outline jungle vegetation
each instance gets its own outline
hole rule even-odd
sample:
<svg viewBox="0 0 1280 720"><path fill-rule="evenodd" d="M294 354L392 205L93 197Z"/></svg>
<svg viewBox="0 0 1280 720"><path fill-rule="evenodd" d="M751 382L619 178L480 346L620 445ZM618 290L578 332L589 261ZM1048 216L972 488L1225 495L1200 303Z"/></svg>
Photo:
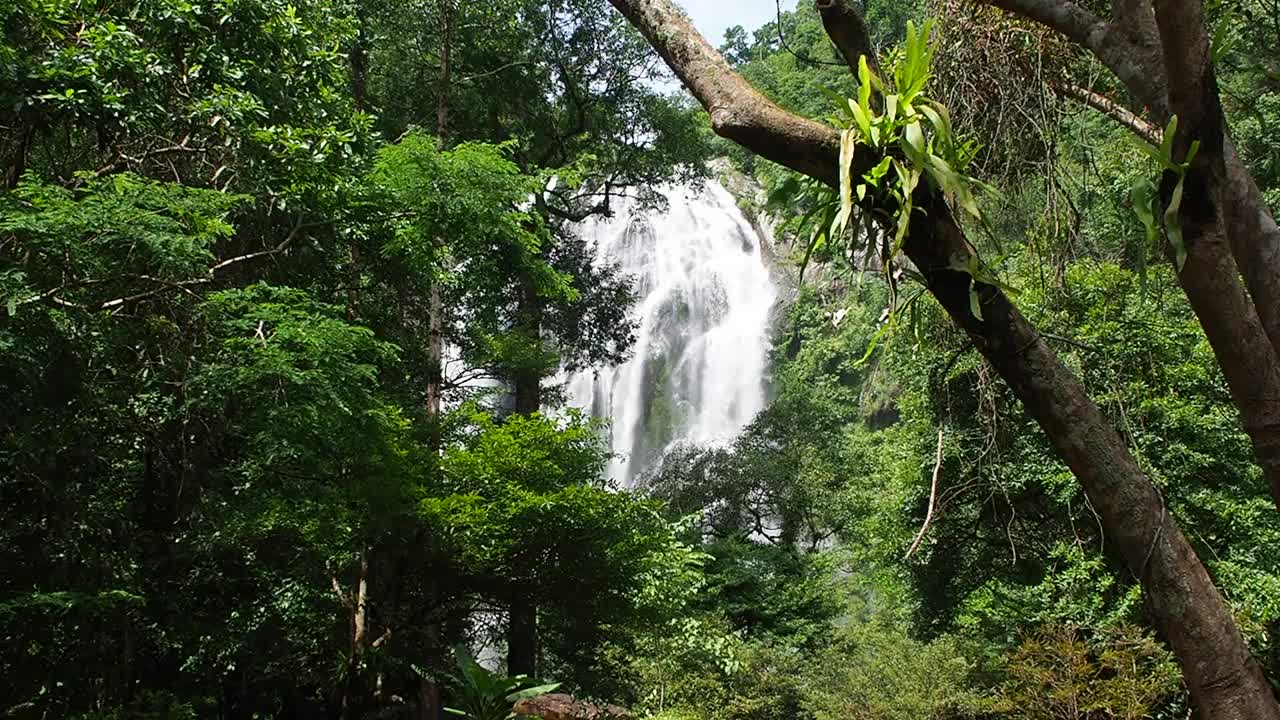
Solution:
<svg viewBox="0 0 1280 720"><path fill-rule="evenodd" d="M93 720L507 717L508 697L550 689L617 704L654 720L1280 718L1280 171L1280 6L1271 0L866 0L802 0L762 27L704 40L669 0L419 0L4 0L0 59L0 717ZM674 446L631 492L609 485L604 422L566 404L558 372L622 362L633 344L635 288L574 229L628 193L657 208L657 186L715 181L719 172L751 180L739 204L776 236L779 274L792 282L774 331L768 406L730 447Z"/></svg>

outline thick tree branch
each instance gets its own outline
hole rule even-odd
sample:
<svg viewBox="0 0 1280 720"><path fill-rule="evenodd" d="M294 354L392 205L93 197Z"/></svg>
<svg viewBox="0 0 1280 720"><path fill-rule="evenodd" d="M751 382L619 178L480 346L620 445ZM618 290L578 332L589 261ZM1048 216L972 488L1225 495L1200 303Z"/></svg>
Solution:
<svg viewBox="0 0 1280 720"><path fill-rule="evenodd" d="M1173 145L1175 160L1186 156L1193 141L1201 147L1184 178L1183 202L1179 211L1188 258L1178 277L1208 337L1275 499L1280 508L1280 355L1263 322L1262 309L1275 313L1268 303L1280 302L1280 296L1266 294L1276 290L1278 265L1264 265L1259 256L1262 238L1242 233L1240 214L1253 215L1265 214L1265 207L1241 207L1248 197L1231 198L1227 165L1227 133L1202 6L1198 0L1161 0L1154 9L1167 76L1177 80L1169 85L1169 108L1180 119ZM1162 191L1167 204L1178 177L1166 171ZM1238 279L1243 268L1252 299Z"/></svg>
<svg viewBox="0 0 1280 720"><path fill-rule="evenodd" d="M1156 48L1145 48L1135 42L1122 26L1105 21L1070 0L977 0L1039 23L1056 31L1093 52L1146 106L1158 111L1164 108L1163 70Z"/></svg>
<svg viewBox="0 0 1280 720"><path fill-rule="evenodd" d="M858 77L859 58L865 56L870 70L878 76L880 72L877 56L872 46L870 34L861 11L848 0L816 0L815 6L820 14L825 30L856 78Z"/></svg>
<svg viewBox="0 0 1280 720"><path fill-rule="evenodd" d="M784 111L749 85L694 28L686 15L669 2L637 2L630 0L610 0L612 4L645 36L679 78L709 113L713 130L719 135L742 145L763 157L832 185L838 184L838 170L834 160L838 151L838 134L828 126Z"/></svg>
<svg viewBox="0 0 1280 720"><path fill-rule="evenodd" d="M225 259L209 267L201 277L179 280L167 280L144 274L132 274L70 282L21 300L15 304L21 306L37 302L49 301L62 306L82 309L107 310L174 291L191 292L191 288L212 283L216 279L216 274L229 268L255 259L279 254L287 249L304 229L324 224L323 222L304 223L300 216L286 237L274 247L264 250L247 253ZM60 297L62 293L69 290L125 280L141 281L155 284L154 288L136 293L90 304L75 303Z"/></svg>
<svg viewBox="0 0 1280 720"><path fill-rule="evenodd" d="M1201 148L1186 178L1180 215L1190 260L1179 272L1180 281L1207 334L1271 485L1274 501L1280 506L1280 232L1253 178L1233 149L1222 111L1202 5L1195 0L1111 0L1115 22L1102 21L1069 0L981 0L1049 26L1092 51L1147 107L1154 120L1162 125L1174 114L1180 119L1174 145L1175 159L1183 158L1194 140ZM1085 97L1077 97L1149 140L1148 134L1130 117L1109 110ZM1167 205L1178 178L1166 172L1161 194Z"/></svg>
<svg viewBox="0 0 1280 720"><path fill-rule="evenodd" d="M1152 0L1111 0L1112 14L1114 19L1133 43L1147 52L1154 54L1159 52L1159 40L1156 26Z"/></svg>

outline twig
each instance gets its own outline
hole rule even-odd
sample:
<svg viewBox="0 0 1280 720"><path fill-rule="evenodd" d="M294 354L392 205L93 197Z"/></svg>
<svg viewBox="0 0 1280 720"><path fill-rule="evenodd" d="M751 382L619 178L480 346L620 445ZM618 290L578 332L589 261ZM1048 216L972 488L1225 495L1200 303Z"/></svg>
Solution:
<svg viewBox="0 0 1280 720"><path fill-rule="evenodd" d="M944 428L940 428L938 432L938 439L935 464L932 476L931 489L926 515L921 527L903 558L903 560L909 559L919 546L932 520L934 512L940 473L942 467L944 444Z"/></svg>
<svg viewBox="0 0 1280 720"><path fill-rule="evenodd" d="M497 68L484 72L462 78L457 81L460 83L467 83L497 74L505 70L515 67L527 65L534 65L535 63L528 61L518 61L505 64Z"/></svg>

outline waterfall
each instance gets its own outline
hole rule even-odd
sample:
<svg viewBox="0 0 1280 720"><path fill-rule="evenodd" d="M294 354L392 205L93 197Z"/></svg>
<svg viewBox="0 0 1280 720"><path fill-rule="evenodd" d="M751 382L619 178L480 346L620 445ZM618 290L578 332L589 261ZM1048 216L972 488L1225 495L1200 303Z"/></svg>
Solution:
<svg viewBox="0 0 1280 720"><path fill-rule="evenodd" d="M625 201L611 217L587 222L580 230L595 243L599 259L616 261L634 281L638 299L634 312L639 323L632 359L618 367L581 371L565 378L570 402L610 421L612 450L617 456L609 470L610 477L626 487L673 443L684 441L707 445L731 441L764 406L770 313L777 294L757 235L726 189L710 181L698 189L663 188L669 207L662 213L634 213Z"/></svg>

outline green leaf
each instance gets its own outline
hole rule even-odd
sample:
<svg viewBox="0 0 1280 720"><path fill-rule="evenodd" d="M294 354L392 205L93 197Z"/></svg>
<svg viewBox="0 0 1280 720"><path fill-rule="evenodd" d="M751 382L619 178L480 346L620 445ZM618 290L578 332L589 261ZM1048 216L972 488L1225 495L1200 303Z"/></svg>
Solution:
<svg viewBox="0 0 1280 720"><path fill-rule="evenodd" d="M870 118L867 110L859 105L850 102L850 110L857 127L861 134L863 141L874 145L874 141Z"/></svg>
<svg viewBox="0 0 1280 720"><path fill-rule="evenodd" d="M842 131L840 150L840 211L836 218L837 232L844 230L852 213L852 166L856 144L856 140L853 129Z"/></svg>
<svg viewBox="0 0 1280 720"><path fill-rule="evenodd" d="M1200 140L1193 140L1189 147L1187 154L1182 163L1184 171L1189 168L1197 155L1200 148Z"/></svg>
<svg viewBox="0 0 1280 720"><path fill-rule="evenodd" d="M1172 194L1170 203L1164 214L1166 234L1175 255L1175 267L1180 272L1183 268L1187 258L1187 253L1185 245L1179 212L1183 194L1184 182L1181 178L1174 189Z"/></svg>
<svg viewBox="0 0 1280 720"><path fill-rule="evenodd" d="M514 692L506 696L506 700L513 703L519 700L539 696L553 691L560 687L561 683L551 683L525 689Z"/></svg>
<svg viewBox="0 0 1280 720"><path fill-rule="evenodd" d="M891 166L893 158L886 154L878 164L863 174L863 178L871 187L879 187L880 180L887 174Z"/></svg>
<svg viewBox="0 0 1280 720"><path fill-rule="evenodd" d="M919 107L920 112L925 115L933 126L935 139L942 145L943 151L949 159L957 162L961 159L955 156L955 138L948 112L944 106L927 103L922 103Z"/></svg>
<svg viewBox="0 0 1280 720"><path fill-rule="evenodd" d="M1178 125L1178 118L1175 113L1170 119L1166 126L1159 149L1159 157L1165 165L1172 165L1172 147L1177 129Z"/></svg>
<svg viewBox="0 0 1280 720"><path fill-rule="evenodd" d="M862 98L863 91L867 94L869 100L870 87L871 83L869 66L865 55L860 55L858 68L859 90L859 105L865 104Z"/></svg>
<svg viewBox="0 0 1280 720"><path fill-rule="evenodd" d="M983 317L980 304L980 298L977 289L977 282L976 278L971 278L969 293L969 303L971 312L978 321L983 321Z"/></svg>
<svg viewBox="0 0 1280 720"><path fill-rule="evenodd" d="M906 125L904 129L904 140L905 144L904 149L906 149L916 164L920 164L925 154L925 141L923 131L919 121L913 120Z"/></svg>
<svg viewBox="0 0 1280 720"><path fill-rule="evenodd" d="M1144 226L1147 247L1152 246L1158 239L1158 227L1155 216L1155 204L1157 191L1153 183L1148 178L1140 178L1132 187L1130 193L1131 204L1135 213Z"/></svg>
<svg viewBox="0 0 1280 720"><path fill-rule="evenodd" d="M855 369L865 364L872 355L880 343L891 331L897 317L891 312L886 322L875 332L869 342L866 350L862 356L851 365Z"/></svg>

